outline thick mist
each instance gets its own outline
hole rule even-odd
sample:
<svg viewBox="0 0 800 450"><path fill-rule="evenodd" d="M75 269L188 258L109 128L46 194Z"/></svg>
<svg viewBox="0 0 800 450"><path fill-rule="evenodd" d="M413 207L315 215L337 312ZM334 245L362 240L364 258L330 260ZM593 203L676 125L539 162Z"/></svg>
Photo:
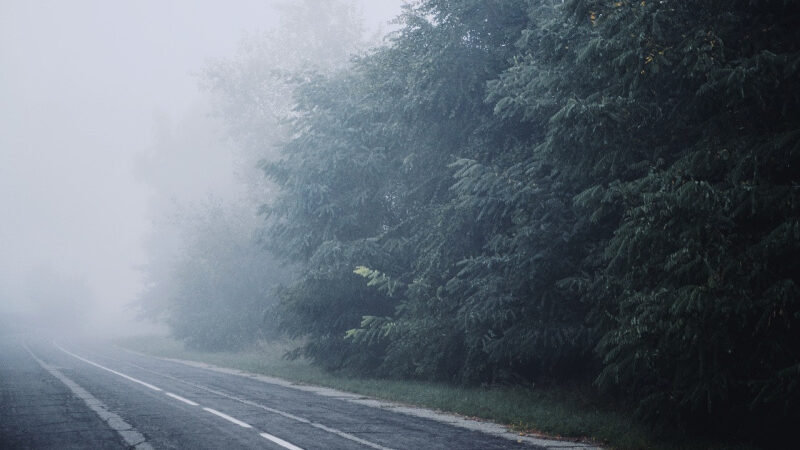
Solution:
<svg viewBox="0 0 800 450"><path fill-rule="evenodd" d="M236 114L225 101L218 72L247 60L264 61L253 48L269 46L269 68L298 69L304 62L312 66L307 39L322 22L294 17L290 35L276 35L294 3L239 0L233 2L159 1L127 2L83 1L17 1L0 3L0 206L0 310L3 326L40 319L43 327L65 326L88 332L121 333L155 326L132 320L140 313L131 304L153 289L154 275L169 275L168 262L185 250L186 242L201 236L185 232L187 224L217 207L234 210L241 236L250 240L257 227L253 192L263 188L255 164L263 155L247 143L251 130L230 130L222 116ZM355 30L364 46L376 41L400 10L400 1L365 1L354 3L354 10L362 19L362 29ZM268 39L281 37L279 50ZM317 2L321 12L329 2Z"/></svg>

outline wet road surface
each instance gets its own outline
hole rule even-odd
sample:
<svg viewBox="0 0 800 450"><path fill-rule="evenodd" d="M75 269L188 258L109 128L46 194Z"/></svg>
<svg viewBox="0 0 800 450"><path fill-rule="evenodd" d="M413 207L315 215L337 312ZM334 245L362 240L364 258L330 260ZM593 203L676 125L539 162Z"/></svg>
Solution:
<svg viewBox="0 0 800 450"><path fill-rule="evenodd" d="M467 424L471 429L439 419L425 417L427 413L409 413L378 406L379 402L353 395L324 389L298 388L266 381L264 377L248 377L133 353L109 344L20 338L0 342L0 448L105 449L230 449L245 448L290 449L561 449L590 447L569 442L534 440L519 442L508 433L504 436L481 431L481 424Z"/></svg>

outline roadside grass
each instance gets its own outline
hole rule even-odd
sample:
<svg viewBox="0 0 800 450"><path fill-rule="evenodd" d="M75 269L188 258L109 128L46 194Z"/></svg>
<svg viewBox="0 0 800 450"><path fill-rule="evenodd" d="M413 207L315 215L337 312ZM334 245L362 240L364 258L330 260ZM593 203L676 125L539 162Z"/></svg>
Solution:
<svg viewBox="0 0 800 450"><path fill-rule="evenodd" d="M328 387L385 400L432 409L509 425L517 432L588 441L609 448L639 450L699 450L703 449L718 450L726 449L751 450L755 448L748 445L686 438L678 433L658 433L633 419L629 414L609 406L586 388L501 386L485 387L465 387L433 382L360 378L338 373L327 372L305 360L287 360L282 356L294 347L292 342L263 343L238 352L209 352L186 349L181 342L163 336L139 336L119 339L114 342L122 347L156 356L190 360L281 378L298 383Z"/></svg>

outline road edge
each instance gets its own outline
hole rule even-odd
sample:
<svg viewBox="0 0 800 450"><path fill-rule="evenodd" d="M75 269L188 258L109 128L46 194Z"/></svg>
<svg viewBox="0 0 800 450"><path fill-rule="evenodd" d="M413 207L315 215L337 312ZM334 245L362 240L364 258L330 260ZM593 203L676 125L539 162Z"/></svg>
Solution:
<svg viewBox="0 0 800 450"><path fill-rule="evenodd" d="M384 400L376 399L365 395L342 391L326 387L303 384L280 378L249 372L244 370L222 367L208 363L190 360L157 356L144 353L118 346L122 350L138 355L177 363L193 367L242 377L266 383L311 393L326 397L334 398L352 403L395 412L407 415L431 420L469 430L488 434L550 450L604 450L603 448L589 443L555 439L543 436L522 435L509 429L509 426L486 420L472 419L450 413Z"/></svg>
<svg viewBox="0 0 800 450"><path fill-rule="evenodd" d="M125 443L135 450L153 450L153 447L147 442L146 437L118 415L110 410L105 404L68 377L67 377L56 368L46 363L40 359L24 344L20 344L29 354L33 360L47 372L60 381L78 398L105 423L122 438Z"/></svg>

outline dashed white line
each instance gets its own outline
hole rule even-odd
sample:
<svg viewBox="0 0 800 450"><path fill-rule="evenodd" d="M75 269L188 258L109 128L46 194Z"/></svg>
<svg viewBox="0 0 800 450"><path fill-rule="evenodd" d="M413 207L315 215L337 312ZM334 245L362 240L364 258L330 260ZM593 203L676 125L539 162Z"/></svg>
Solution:
<svg viewBox="0 0 800 450"><path fill-rule="evenodd" d="M261 436L281 446L290 450L303 450L303 449L292 444L268 433L260 433Z"/></svg>
<svg viewBox="0 0 800 450"><path fill-rule="evenodd" d="M227 420L244 428L252 428L252 426L248 424L230 416L221 412L211 408L203 407L204 410L216 415Z"/></svg>
<svg viewBox="0 0 800 450"><path fill-rule="evenodd" d="M166 395L182 402L192 406L199 406L199 404L195 402L175 394L169 392L165 392Z"/></svg>
<svg viewBox="0 0 800 450"><path fill-rule="evenodd" d="M278 414L323 430L355 442L380 450L393 450L349 434L276 409L272 408L199 385L145 368L132 363L127 363L133 366L146 371L225 397ZM53 342L53 345L62 351L82 361L158 391L163 391L160 388L101 365L68 351ZM273 435L263 432L258 432L262 437L291 450L303 450L303 449ZM252 426L235 418L214 409L201 406L206 411L225 419L244 428L252 428ZM200 406L199 404L169 392L163 392L168 396L193 406Z"/></svg>
<svg viewBox="0 0 800 450"><path fill-rule="evenodd" d="M287 418L322 430L340 437L363 445L378 450L394 450L393 448L384 446L361 438L345 432L299 416L239 397L195 383L190 382L167 374L152 370L137 364L128 362L123 363L147 372L190 386L251 406L282 416ZM193 365L181 360L174 360L186 365ZM107 357L105 358L115 360L114 358ZM167 358L159 358L168 360ZM128 351L132 353L137 352Z"/></svg>
<svg viewBox="0 0 800 450"><path fill-rule="evenodd" d="M129 380L140 384L157 391L163 390L153 385L101 365L73 353L61 347L53 341L54 345L63 352L80 360L94 366L110 372ZM252 426L231 416L214 409L206 407L202 407L202 409L239 426L245 428L252 428ZM303 449L275 436L265 432L259 432L261 436L289 450L303 450ZM187 404L194 406L201 406L195 402L170 392L163 392L168 396Z"/></svg>
<svg viewBox="0 0 800 450"><path fill-rule="evenodd" d="M89 364L97 367L112 373L136 383L137 383L156 391L161 391L163 390L153 385L129 376L86 359L69 351L64 349L54 342L53 344L60 350L65 353Z"/></svg>

